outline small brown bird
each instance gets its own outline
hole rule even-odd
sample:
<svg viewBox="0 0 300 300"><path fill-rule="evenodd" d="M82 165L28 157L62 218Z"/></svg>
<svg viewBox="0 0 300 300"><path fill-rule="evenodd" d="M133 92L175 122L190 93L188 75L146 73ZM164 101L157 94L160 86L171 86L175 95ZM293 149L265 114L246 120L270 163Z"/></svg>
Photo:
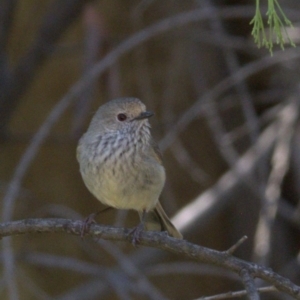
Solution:
<svg viewBox="0 0 300 300"><path fill-rule="evenodd" d="M120 98L111 101L101 106L94 116L87 131L80 139L77 150L77 156L80 166L80 170L84 183L92 194L103 204L119 209L131 209L139 212L141 222L132 232L134 243L138 242L140 233L144 228L148 230L166 230L171 237L182 238L181 233L176 229L167 216L158 200L165 182L165 172L158 147L152 139L150 131L150 125L148 119L154 114L146 110L146 106L137 98Z"/></svg>

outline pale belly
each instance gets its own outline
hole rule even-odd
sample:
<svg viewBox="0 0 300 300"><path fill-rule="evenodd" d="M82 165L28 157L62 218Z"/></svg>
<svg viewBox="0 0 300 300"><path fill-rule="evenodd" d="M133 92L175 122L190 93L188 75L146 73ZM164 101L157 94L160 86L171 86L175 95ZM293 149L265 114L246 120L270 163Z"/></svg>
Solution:
<svg viewBox="0 0 300 300"><path fill-rule="evenodd" d="M130 209L140 211L150 211L155 207L165 182L165 172L163 167L158 164L153 167L153 164L147 165L145 163L137 165L135 168L127 168L123 165L118 169L114 169L104 166L99 169L93 168L84 172L83 179L90 192L100 201L104 204L119 209Z"/></svg>

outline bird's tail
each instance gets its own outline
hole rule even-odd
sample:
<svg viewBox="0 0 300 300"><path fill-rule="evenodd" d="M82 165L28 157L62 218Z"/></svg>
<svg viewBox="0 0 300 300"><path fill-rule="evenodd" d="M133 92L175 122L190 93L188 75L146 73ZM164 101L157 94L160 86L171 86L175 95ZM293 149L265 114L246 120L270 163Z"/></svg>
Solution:
<svg viewBox="0 0 300 300"><path fill-rule="evenodd" d="M145 221L145 228L146 230L157 231L167 231L169 235L176 238L181 239L183 238L182 234L180 233L172 223L165 212L160 203L161 202L158 202L154 210L147 213Z"/></svg>

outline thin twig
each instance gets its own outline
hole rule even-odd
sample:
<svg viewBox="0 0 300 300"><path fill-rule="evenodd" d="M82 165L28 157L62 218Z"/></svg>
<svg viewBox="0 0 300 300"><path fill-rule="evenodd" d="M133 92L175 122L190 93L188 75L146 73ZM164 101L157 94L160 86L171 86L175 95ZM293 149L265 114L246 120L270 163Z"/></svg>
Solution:
<svg viewBox="0 0 300 300"><path fill-rule="evenodd" d="M228 255L232 255L237 249L238 248L249 238L246 236L244 236L238 240L237 243L236 243L227 250L224 252Z"/></svg>
<svg viewBox="0 0 300 300"><path fill-rule="evenodd" d="M251 300L258 300L260 299L259 294L255 285L254 279L253 278L247 269L242 269L240 273L240 275L241 277L246 290L248 299Z"/></svg>
<svg viewBox="0 0 300 300"><path fill-rule="evenodd" d="M195 299L193 300L218 300L225 299L238 298L246 295L247 293L247 291L243 290L242 291L230 292L220 294L212 296L203 297ZM278 291L276 288L272 286L267 286L269 287L263 287L258 289L259 293L262 293Z"/></svg>

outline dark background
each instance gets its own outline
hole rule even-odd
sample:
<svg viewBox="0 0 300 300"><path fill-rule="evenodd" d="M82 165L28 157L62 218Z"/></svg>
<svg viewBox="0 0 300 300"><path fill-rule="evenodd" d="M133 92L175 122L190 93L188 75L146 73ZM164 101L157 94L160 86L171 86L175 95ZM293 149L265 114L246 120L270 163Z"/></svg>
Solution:
<svg viewBox="0 0 300 300"><path fill-rule="evenodd" d="M80 219L104 207L88 191L82 182L76 157L76 145L97 108L107 101L120 96L139 97L155 115L151 120L153 135L162 148L167 175L167 182L160 200L169 216L177 214L174 222L189 241L219 250L226 250L245 234L250 238L234 253L238 257L268 266L299 285L299 137L298 114L299 49L287 45L283 53L277 45L272 58L266 49L258 49L254 44L249 23L254 15L256 1L144 1L105 0L99 1L69 0L65 1L3 0L0 4L0 192L2 200L2 221L38 217L58 217ZM1 257L3 270L0 280L0 295L3 299L34 299L193 299L218 293L244 289L238 277L226 271L141 247L137 249L126 243L111 243L57 234L18 236L4 244ZM36 153L30 150L33 155L29 165L22 164L21 160L30 145L35 144L34 137L56 105L68 97L72 99L62 115L50 117L54 125ZM130 227L139 223L136 212L111 211L98 216L97 221L104 224ZM283 10L294 23L294 29L290 34L296 44L299 39L298 17L300 12L299 1L280 0ZM99 77L85 74L103 59L108 59L109 63ZM192 14L188 15L186 23L174 25L174 17L187 12L199 13L199 18L191 22ZM12 274L7 267L5 251L14 251L15 267ZM138 37L139 43L133 44L123 53L125 42L131 42L134 35L145 28L149 28ZM261 299L289 299L282 294L263 295ZM114 57L110 56L116 49L122 49ZM150 29L163 20L167 22ZM152 36L142 41L151 31ZM171 29L161 30L167 24ZM82 88L74 90L80 83Z"/></svg>

